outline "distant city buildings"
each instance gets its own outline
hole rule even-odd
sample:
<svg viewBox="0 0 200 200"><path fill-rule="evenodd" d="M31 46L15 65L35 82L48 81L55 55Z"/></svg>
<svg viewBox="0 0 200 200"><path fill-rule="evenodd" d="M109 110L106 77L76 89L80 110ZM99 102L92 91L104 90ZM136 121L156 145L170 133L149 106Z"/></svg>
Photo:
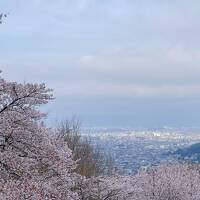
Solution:
<svg viewBox="0 0 200 200"><path fill-rule="evenodd" d="M147 167L152 165L156 165L162 162L172 162L177 158L169 152L173 152L178 149L183 148L195 143L200 142L200 133L187 133L175 130L147 130L143 131L125 130L110 130L105 128L101 130L95 129L88 131L84 129L84 135L89 135L93 144L98 144L102 148L105 153L110 153L114 158L116 164L122 173L131 174L135 173L139 169L143 169Z"/></svg>

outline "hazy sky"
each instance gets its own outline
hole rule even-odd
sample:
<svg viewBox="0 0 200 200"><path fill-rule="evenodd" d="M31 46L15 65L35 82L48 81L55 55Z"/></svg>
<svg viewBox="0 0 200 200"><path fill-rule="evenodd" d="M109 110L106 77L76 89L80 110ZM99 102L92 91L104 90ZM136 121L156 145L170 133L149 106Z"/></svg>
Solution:
<svg viewBox="0 0 200 200"><path fill-rule="evenodd" d="M108 0L0 0L0 11L11 13L0 27L0 67L3 71L3 76L8 79L20 81L44 82L54 89L56 99L46 109L49 113L50 122L74 115L78 115L86 126L131 126L136 127L141 126L145 127L170 126L200 126L200 0L194 0Z"/></svg>

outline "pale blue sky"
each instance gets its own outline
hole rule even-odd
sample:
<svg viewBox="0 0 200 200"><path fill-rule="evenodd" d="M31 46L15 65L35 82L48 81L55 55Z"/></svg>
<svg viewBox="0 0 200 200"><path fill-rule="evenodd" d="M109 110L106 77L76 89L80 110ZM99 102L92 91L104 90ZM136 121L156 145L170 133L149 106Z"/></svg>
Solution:
<svg viewBox="0 0 200 200"><path fill-rule="evenodd" d="M153 127L166 125L171 126L200 126L200 19L200 0L169 0L163 1L155 0L33 0L0 0L0 11L11 13L0 27L0 67L3 71L3 75L8 79L23 81L44 82L54 89L56 100L46 108L49 113L50 122L74 115L80 116L84 125L95 126L136 126Z"/></svg>

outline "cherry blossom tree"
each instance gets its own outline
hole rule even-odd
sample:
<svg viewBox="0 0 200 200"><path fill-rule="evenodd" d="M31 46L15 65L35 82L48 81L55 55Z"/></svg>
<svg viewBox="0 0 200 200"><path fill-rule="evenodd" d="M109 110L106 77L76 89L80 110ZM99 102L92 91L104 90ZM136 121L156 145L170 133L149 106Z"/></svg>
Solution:
<svg viewBox="0 0 200 200"><path fill-rule="evenodd" d="M43 104L47 104L49 100L53 99L52 94L52 90L46 88L45 84L29 84L31 83L22 84L14 82L9 82L0 77L0 175L1 185L4 185L0 192L0 196L8 195L3 199L12 199L12 195L21 200L24 199L38 199L37 194L43 199L78 199L77 193L71 191L78 176L73 171L76 167L76 163L72 158L71 150L67 146L62 137L57 136L49 129L44 126L41 120L46 114L39 112L39 107ZM25 194L22 198L21 194Z"/></svg>
<svg viewBox="0 0 200 200"><path fill-rule="evenodd" d="M79 195L82 200L200 200L200 181L199 166L194 165L182 164L166 164L156 167L152 167L146 170L142 170L133 176L123 176L101 177L94 178L88 179L83 179L77 187Z"/></svg>

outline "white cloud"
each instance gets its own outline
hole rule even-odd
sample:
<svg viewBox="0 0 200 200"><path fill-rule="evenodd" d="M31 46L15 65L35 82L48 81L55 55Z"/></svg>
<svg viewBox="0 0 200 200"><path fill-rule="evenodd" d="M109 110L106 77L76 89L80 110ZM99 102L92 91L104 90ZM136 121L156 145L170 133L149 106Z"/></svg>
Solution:
<svg viewBox="0 0 200 200"><path fill-rule="evenodd" d="M107 74L112 75L114 80L116 76L120 82L120 77L127 77L128 81L132 80L137 82L138 80L142 82L145 79L155 82L164 81L168 81L168 83L176 81L177 83L181 83L187 81L191 82L192 81L200 83L200 81L198 77L200 73L200 49L187 49L179 47L175 47L167 49L157 49L157 50L153 48L147 51L142 52L138 53L133 51L131 52L122 51L113 53L92 55L82 56L80 59L80 67L84 70L93 73L106 75Z"/></svg>
<svg viewBox="0 0 200 200"><path fill-rule="evenodd" d="M121 84L105 83L92 81L78 83L74 82L70 82L63 87L62 88L63 83L55 83L56 89L55 87L55 92L59 97L63 96L78 97L87 97L91 98L95 97L96 98L100 97L111 98L115 97L116 98L156 98L160 99L165 98L200 98L200 84L198 85L150 85L128 84Z"/></svg>
<svg viewBox="0 0 200 200"><path fill-rule="evenodd" d="M187 1L174 1L173 4L169 2L118 0L107 1L95 0L80 0L76 1L70 0L34 0L30 2L23 0L15 1L3 0L0 4L5 9L11 8L11 13L6 22L2 27L0 40L2 47L0 51L2 57L5 56L4 60L9 60L11 63L0 62L3 66L4 73L11 74L12 78L18 76L18 78L30 77L34 78L38 76L52 85L55 84L56 91L65 86L67 93L72 94L116 96L150 97L163 96L185 97L197 95L200 83L199 77L200 71L200 46L198 42L200 33L198 28L199 10L199 1L196 1L192 4ZM187 10L188 6L192 6L190 10ZM76 82L70 82L73 78ZM58 87L57 85L54 80L58 81ZM16 76L16 69L19 73Z"/></svg>

